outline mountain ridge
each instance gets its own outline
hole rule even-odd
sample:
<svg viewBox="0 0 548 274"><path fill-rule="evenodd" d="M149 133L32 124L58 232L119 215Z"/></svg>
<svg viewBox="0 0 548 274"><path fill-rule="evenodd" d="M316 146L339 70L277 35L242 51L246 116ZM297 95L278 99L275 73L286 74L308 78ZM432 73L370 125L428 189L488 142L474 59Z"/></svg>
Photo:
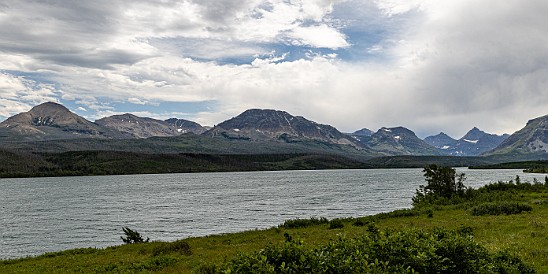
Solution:
<svg viewBox="0 0 548 274"><path fill-rule="evenodd" d="M361 142L373 150L389 156L402 155L415 155L419 156L428 155L443 155L440 151L434 147L428 144L416 136L414 132L404 127L398 127L389 128L383 127L368 137L361 139Z"/></svg>
<svg viewBox="0 0 548 274"><path fill-rule="evenodd" d="M546 115L529 120L524 127L508 137L498 146L494 149L483 154L486 156L505 156L519 157L525 159L537 160L544 159L548 159L548 115Z"/></svg>
<svg viewBox="0 0 548 274"><path fill-rule="evenodd" d="M227 138L247 138L256 140L272 138L287 142L293 142L301 139L312 140L341 145L349 145L359 149L363 148L354 140L350 137L342 133L332 126L321 124L307 119L301 116L294 116L285 111L274 110L270 109L249 109L237 116L227 120L217 125L203 134L213 136L223 136Z"/></svg>
<svg viewBox="0 0 548 274"><path fill-rule="evenodd" d="M273 153L277 150L273 147L283 148L284 153L289 153L293 145L298 145L300 154L312 149L316 153L357 153L366 157L404 155L456 155L460 156L479 155L524 159L540 159L548 157L548 115L529 120L524 128L511 135L488 134L474 127L461 138L456 140L442 132L437 135L427 137L423 140L419 139L414 132L404 127L382 128L375 133L365 128L349 134L342 133L332 126L318 123L299 116L294 116L285 111L266 109L250 109L207 130L197 123L183 119L171 118L164 121L146 117L139 117L129 113L105 117L92 122L72 112L60 103L46 102L32 108L28 111L17 114L0 123L0 142L10 142L85 139L101 139L170 138L188 134L199 134L204 137L224 138L229 143L238 140L242 142L238 146L248 144L273 146L265 151ZM214 147L216 141L207 141L202 138L192 142L205 142L211 145L204 153ZM123 142L118 142L117 147L128 146ZM231 152L223 149L214 149L214 151ZM249 149L241 151L253 152Z"/></svg>
<svg viewBox="0 0 548 274"><path fill-rule="evenodd" d="M94 122L97 124L118 131L130 137L135 138L165 137L172 136L176 136L181 134L190 132L198 134L203 132L206 130L197 123L181 119L173 118L164 121L146 117L141 117L128 113L125 114L115 115L99 119Z"/></svg>
<svg viewBox="0 0 548 274"><path fill-rule="evenodd" d="M447 135L443 132L437 135L425 137L424 141L441 150L443 154L454 156L477 156L498 146L502 141L508 137L507 133L503 135L490 134L483 131L476 127L471 128L464 136L457 140Z"/></svg>

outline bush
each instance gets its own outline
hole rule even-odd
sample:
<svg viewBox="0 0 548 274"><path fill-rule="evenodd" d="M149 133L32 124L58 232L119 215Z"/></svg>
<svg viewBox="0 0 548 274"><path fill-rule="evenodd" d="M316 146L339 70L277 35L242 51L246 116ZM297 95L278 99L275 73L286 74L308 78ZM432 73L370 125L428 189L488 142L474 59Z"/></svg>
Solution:
<svg viewBox="0 0 548 274"><path fill-rule="evenodd" d="M140 234L139 232L132 230L131 229L127 227L123 227L122 229L126 236L126 238L125 239L122 235L121 238L124 243L128 244L141 243L149 242L149 238L148 237L145 241L144 239Z"/></svg>
<svg viewBox="0 0 548 274"><path fill-rule="evenodd" d="M518 214L524 211L531 211L532 207L527 204L516 202L500 202L496 203L485 203L471 208L470 211L473 216L490 215L500 215L504 214L508 215L513 214Z"/></svg>
<svg viewBox="0 0 548 274"><path fill-rule="evenodd" d="M334 219L330 221L329 222L329 229L339 229L344 227L344 225L341 219Z"/></svg>
<svg viewBox="0 0 548 274"><path fill-rule="evenodd" d="M206 270L227 273L417 273L534 273L533 269L522 262L519 258L506 254L492 254L476 242L467 228L460 231L438 230L431 232L426 232L422 230L408 230L395 232L385 231L366 235L362 237L352 239L340 238L329 242L315 248L304 246L302 241L287 241L281 246L270 245L258 252L247 254L240 254L219 268L208 267Z"/></svg>
<svg viewBox="0 0 548 274"><path fill-rule="evenodd" d="M279 225L279 227L288 228L302 228L310 226L329 223L328 219L324 217L318 218L313 217L309 219L300 219L286 220L283 224Z"/></svg>

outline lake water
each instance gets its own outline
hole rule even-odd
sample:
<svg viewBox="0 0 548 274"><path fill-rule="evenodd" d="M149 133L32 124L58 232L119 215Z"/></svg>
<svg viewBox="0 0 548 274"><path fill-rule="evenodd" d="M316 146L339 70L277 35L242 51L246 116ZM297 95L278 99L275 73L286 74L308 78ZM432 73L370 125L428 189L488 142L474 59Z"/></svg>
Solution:
<svg viewBox="0 0 548 274"><path fill-rule="evenodd" d="M76 177L13 179L0 179L0 199L1 203L0 222L0 259L13 258L37 255L48 252L83 247L103 247L121 244L122 227L127 226L154 240L171 241L182 238L273 227L288 219L316 217L352 217L368 215L410 207L411 199L419 185L424 183L421 169L383 169L379 170L340 170L219 173ZM526 174L519 170L479 170L457 169L467 175L466 185L476 187L500 180L511 180L518 174L523 181L544 180L544 174Z"/></svg>

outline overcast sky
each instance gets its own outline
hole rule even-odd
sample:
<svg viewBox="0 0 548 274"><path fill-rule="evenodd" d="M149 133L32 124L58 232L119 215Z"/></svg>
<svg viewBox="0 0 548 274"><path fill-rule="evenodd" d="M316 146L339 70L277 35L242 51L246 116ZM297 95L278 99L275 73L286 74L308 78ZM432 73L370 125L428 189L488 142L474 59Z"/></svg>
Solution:
<svg viewBox="0 0 548 274"><path fill-rule="evenodd" d="M548 1L538 0L264 0L140 0L50 1L4 0L0 2L0 120L28 110L34 105L48 101L60 102L90 120L126 112L161 119L173 117L189 119L205 125L213 125L235 116L249 108L277 109L349 132L365 127L375 131L381 127L405 126L423 137L442 131L458 139L474 126L491 133L512 133L524 126L527 120L548 114L548 28L546 24Z"/></svg>

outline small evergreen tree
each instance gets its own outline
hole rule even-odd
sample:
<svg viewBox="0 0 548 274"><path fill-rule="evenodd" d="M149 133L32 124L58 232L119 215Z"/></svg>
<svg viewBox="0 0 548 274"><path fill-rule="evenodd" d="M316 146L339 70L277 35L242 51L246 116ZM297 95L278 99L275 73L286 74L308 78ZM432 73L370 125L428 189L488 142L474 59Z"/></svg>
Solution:
<svg viewBox="0 0 548 274"><path fill-rule="evenodd" d="M140 234L139 232L132 230L131 229L127 227L123 227L122 229L126 236L126 238L125 239L122 235L121 238L124 243L128 244L141 243L145 243L149 242L149 238L148 237L145 241L144 239Z"/></svg>

